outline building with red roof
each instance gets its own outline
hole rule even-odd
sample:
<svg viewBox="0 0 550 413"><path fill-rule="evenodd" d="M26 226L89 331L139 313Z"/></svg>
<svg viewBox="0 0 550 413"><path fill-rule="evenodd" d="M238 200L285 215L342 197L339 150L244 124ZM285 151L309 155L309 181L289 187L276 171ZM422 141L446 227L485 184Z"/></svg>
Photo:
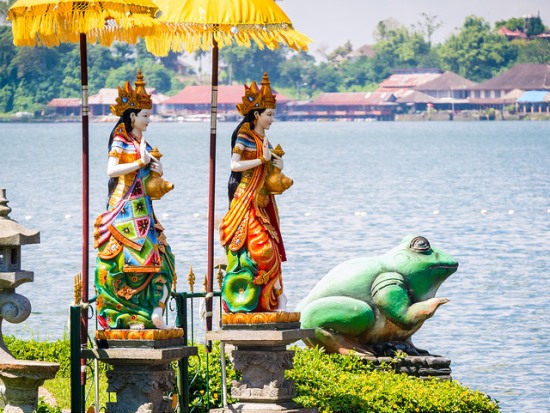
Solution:
<svg viewBox="0 0 550 413"><path fill-rule="evenodd" d="M392 71L392 75L380 83L377 92L390 92L399 98L411 89L416 89L420 86L436 79L444 72L439 69L429 69L396 69Z"/></svg>
<svg viewBox="0 0 550 413"><path fill-rule="evenodd" d="M368 120L393 120L395 103L395 97L392 93L386 92L350 92L338 93L323 93L310 102L300 102L299 104L289 103L287 107L286 115L286 119L293 120L316 120L320 119L341 120L359 119Z"/></svg>
<svg viewBox="0 0 550 413"><path fill-rule="evenodd" d="M500 98L514 89L519 89L524 91L537 90L545 90L550 91L550 64L518 64L497 76L480 83L470 88L471 92L471 97L478 100L483 99L491 99Z"/></svg>
<svg viewBox="0 0 550 413"><path fill-rule="evenodd" d="M188 86L173 96L167 99L163 102L166 113L185 116L191 114L205 117L210 116L211 106L211 85L198 85L196 86ZM241 116L236 109L236 104L242 102L242 97L244 93L244 89L243 85L218 85L217 107L219 116L226 119L236 119ZM284 107L289 101L289 99L273 90L277 98L277 110L284 112Z"/></svg>
<svg viewBox="0 0 550 413"><path fill-rule="evenodd" d="M519 30L520 29L517 29L513 31L509 29L504 26L503 26L496 32L499 34L505 36L508 40L523 39L527 39L527 35Z"/></svg>
<svg viewBox="0 0 550 413"><path fill-rule="evenodd" d="M116 104L116 100L118 96L118 89L108 88L101 88L97 94L90 96L88 102L90 111L90 115L97 116L106 116L111 115L110 106ZM153 103L152 112L154 114L161 113L163 110L161 106L168 97L160 93L159 94L155 88L146 88L147 93L151 95L151 99Z"/></svg>
<svg viewBox="0 0 550 413"><path fill-rule="evenodd" d="M54 98L49 102L47 106L54 109L56 115L64 116L80 116L81 110L81 98Z"/></svg>

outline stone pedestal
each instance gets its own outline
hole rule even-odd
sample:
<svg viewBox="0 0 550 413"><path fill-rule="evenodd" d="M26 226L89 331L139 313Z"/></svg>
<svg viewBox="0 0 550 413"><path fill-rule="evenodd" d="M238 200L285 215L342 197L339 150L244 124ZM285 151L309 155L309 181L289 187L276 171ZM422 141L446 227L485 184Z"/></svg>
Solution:
<svg viewBox="0 0 550 413"><path fill-rule="evenodd" d="M29 230L7 217L11 210L5 197L6 193L5 189L0 188L0 379L5 385L4 398L6 403L4 413L30 413L37 410L38 388L43 384L45 380L54 378L59 368L59 364L39 361L16 360L7 348L3 340L2 325L4 320L13 323L20 323L27 319L31 312L31 304L27 298L15 292L16 288L24 283L33 282L34 278L33 272L21 270L21 245L40 243L40 235L38 231Z"/></svg>
<svg viewBox="0 0 550 413"><path fill-rule="evenodd" d="M284 371L293 368L294 351L286 349L286 345L313 335L313 330L296 329L278 330L236 329L207 332L207 340L217 340L235 347L231 352L231 358L236 370L241 371L243 379L239 382L233 381L231 389L231 396L240 402L224 408L210 410L211 413L223 413L236 412L259 413L279 412L283 413L317 413L317 409L304 408L291 401L296 395L293 381L284 379Z"/></svg>
<svg viewBox="0 0 550 413"><path fill-rule="evenodd" d="M7 360L5 359L0 362L0 379L4 382L5 388L5 397L7 401L3 411L6 413L30 413L36 411L38 399L38 388L43 384L45 380L54 378L59 368L59 364L39 361L15 360Z"/></svg>
<svg viewBox="0 0 550 413"><path fill-rule="evenodd" d="M102 343L106 348L86 349L82 351L84 358L95 358L104 363L109 364L112 368L107 373L108 386L107 391L116 393L116 402L106 404L106 413L129 413L133 412L146 413L166 413L173 412L171 401L165 397L166 393L174 390L175 376L170 364L184 357L198 354L197 347L175 346L170 342L171 347L163 347L161 341L153 340L140 341L140 347L124 347L119 343L111 347L108 340Z"/></svg>

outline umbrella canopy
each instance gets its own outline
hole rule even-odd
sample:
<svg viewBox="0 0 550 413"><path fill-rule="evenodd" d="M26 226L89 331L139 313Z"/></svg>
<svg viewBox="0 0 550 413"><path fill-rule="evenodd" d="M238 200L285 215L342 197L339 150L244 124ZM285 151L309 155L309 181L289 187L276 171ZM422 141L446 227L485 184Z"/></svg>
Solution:
<svg viewBox="0 0 550 413"><path fill-rule="evenodd" d="M272 50L277 48L279 44L285 44L295 50L307 50L307 45L312 41L308 37L294 29L291 21L281 8L272 0L185 0L177 2L166 0L153 0L159 7L161 14L158 20L163 24L159 30L155 31L154 35L146 37L147 48L152 53L158 56L166 56L169 51L180 52L184 50L191 53L199 49L210 50L215 42L220 47L229 46L234 42L241 46L250 47L253 40L262 50L265 46Z"/></svg>
<svg viewBox="0 0 550 413"><path fill-rule="evenodd" d="M12 28L15 46L57 46L61 43L78 43L80 39L80 34L86 34L89 41L108 46L115 40L136 43L138 36L142 36L151 32L157 24L154 17L158 9L150 0L109 0L105 1L91 0L17 0L8 11L8 20L12 20Z"/></svg>

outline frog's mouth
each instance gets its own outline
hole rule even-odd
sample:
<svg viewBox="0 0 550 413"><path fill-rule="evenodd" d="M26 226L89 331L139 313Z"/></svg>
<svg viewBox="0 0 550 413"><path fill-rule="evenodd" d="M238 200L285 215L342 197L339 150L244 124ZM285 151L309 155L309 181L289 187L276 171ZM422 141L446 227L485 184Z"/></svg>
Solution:
<svg viewBox="0 0 550 413"><path fill-rule="evenodd" d="M458 263L455 263L451 264L440 264L434 265L430 267L430 270L447 270L445 271L451 274L456 271L458 267Z"/></svg>

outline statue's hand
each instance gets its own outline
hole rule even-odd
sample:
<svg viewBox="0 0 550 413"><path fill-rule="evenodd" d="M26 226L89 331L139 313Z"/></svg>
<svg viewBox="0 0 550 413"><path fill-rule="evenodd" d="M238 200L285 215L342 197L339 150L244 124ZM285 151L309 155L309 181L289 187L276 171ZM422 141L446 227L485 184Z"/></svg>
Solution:
<svg viewBox="0 0 550 413"><path fill-rule="evenodd" d="M146 147L146 142L144 138L142 138L140 144L140 153L141 159L145 164L149 164L151 161L151 157L149 153L147 152Z"/></svg>
<svg viewBox="0 0 550 413"><path fill-rule="evenodd" d="M164 175L163 174L163 168L161 163L157 161L151 161L150 163L150 167L151 171L156 173L160 176Z"/></svg>
<svg viewBox="0 0 550 413"><path fill-rule="evenodd" d="M149 155L151 159L150 163L150 167L151 171L156 173L160 176L164 175L163 174L163 169L162 165L158 159L152 155L149 154Z"/></svg>
<svg viewBox="0 0 550 413"><path fill-rule="evenodd" d="M284 166L284 162L283 162L282 158L272 153L271 155L271 159L274 166L280 170L283 170Z"/></svg>
<svg viewBox="0 0 550 413"><path fill-rule="evenodd" d="M267 136L264 136L263 141L263 157L266 162L267 162L271 160L272 154L270 150L269 149L269 144Z"/></svg>

